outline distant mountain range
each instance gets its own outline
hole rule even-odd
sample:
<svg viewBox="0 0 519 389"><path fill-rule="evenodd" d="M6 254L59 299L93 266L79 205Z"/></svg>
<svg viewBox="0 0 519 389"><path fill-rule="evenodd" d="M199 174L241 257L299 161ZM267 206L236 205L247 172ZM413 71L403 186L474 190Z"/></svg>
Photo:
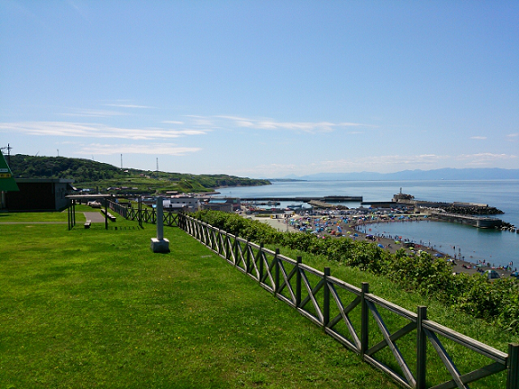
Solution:
<svg viewBox="0 0 519 389"><path fill-rule="evenodd" d="M286 179L308 180L315 181L343 180L348 181L385 181L408 180L484 180L507 179L519 179L519 169L483 168L467 168L463 169L443 168L444 169L426 170L408 170L392 173L361 172L355 173L322 173L300 176L292 175L286 176Z"/></svg>

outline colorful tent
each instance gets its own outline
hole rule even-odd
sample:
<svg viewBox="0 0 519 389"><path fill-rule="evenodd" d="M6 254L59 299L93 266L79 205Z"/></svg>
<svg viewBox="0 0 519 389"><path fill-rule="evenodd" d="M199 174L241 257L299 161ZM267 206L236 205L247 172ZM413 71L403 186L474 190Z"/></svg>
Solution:
<svg viewBox="0 0 519 389"><path fill-rule="evenodd" d="M14 179L11 171L0 149L0 190L5 192L10 191L20 191Z"/></svg>

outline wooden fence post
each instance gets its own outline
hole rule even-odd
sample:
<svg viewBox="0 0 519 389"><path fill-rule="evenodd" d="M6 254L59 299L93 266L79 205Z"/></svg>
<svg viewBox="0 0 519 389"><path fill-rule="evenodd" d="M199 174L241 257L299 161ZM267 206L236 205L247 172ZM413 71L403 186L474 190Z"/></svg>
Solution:
<svg viewBox="0 0 519 389"><path fill-rule="evenodd" d="M234 236L234 250L235 254L234 259L234 266L238 266L237 265L239 262L239 244L240 244L237 238L237 236Z"/></svg>
<svg viewBox="0 0 519 389"><path fill-rule="evenodd" d="M263 271L264 273L263 266L264 266L263 259L263 252L264 244L262 243L260 244L259 257L259 268L258 273L259 271L258 279L260 284L261 284L263 276Z"/></svg>
<svg viewBox="0 0 519 389"><path fill-rule="evenodd" d="M221 242L221 230L219 227L218 229L216 241L217 241L218 254L220 255L222 253L223 247L222 248L220 244Z"/></svg>
<svg viewBox="0 0 519 389"><path fill-rule="evenodd" d="M365 299L365 294L369 293L369 283L363 282L361 286L361 342L360 353L362 358L364 358L365 353L368 349L369 333L368 334L369 328L369 310L367 304L366 297Z"/></svg>
<svg viewBox="0 0 519 389"><path fill-rule="evenodd" d="M71 210L72 200L69 200L69 202L67 210L67 214L68 230L71 230Z"/></svg>
<svg viewBox="0 0 519 389"><path fill-rule="evenodd" d="M330 312L330 291L328 285L328 281L327 279L330 275L330 268L326 267L324 269L324 274L323 278L324 280L323 301L323 328L327 326L329 322Z"/></svg>
<svg viewBox="0 0 519 389"><path fill-rule="evenodd" d="M224 243L225 259L228 260L229 260L231 256L232 256L230 252L231 248L229 246L229 239L228 234L225 230L224 232L225 234L224 239Z"/></svg>
<svg viewBox="0 0 519 389"><path fill-rule="evenodd" d="M296 268L297 266L296 281L296 307L299 308L301 303L302 283L301 271L300 266L302 262L302 258L303 257L299 256L297 257L297 261Z"/></svg>
<svg viewBox="0 0 519 389"><path fill-rule="evenodd" d="M245 247L246 247L245 267L245 272L248 273L249 273L250 265L250 243L248 239L247 239Z"/></svg>
<svg viewBox="0 0 519 389"><path fill-rule="evenodd" d="M279 267L278 256L280 251L279 248L275 248L274 265L275 276L274 280L275 284L274 289L275 294L277 294L279 291L280 281L280 271Z"/></svg>
<svg viewBox="0 0 519 389"><path fill-rule="evenodd" d="M72 202L72 226L74 227L76 225L76 221L75 208L76 200L73 199Z"/></svg>
<svg viewBox="0 0 519 389"><path fill-rule="evenodd" d="M508 349L508 364L507 368L508 370L507 385L507 389L515 389L519 388L519 344L514 344L510 343Z"/></svg>
<svg viewBox="0 0 519 389"><path fill-rule="evenodd" d="M427 336L423 327L423 321L427 319L427 306L418 306L417 324L417 353L416 376L416 389L426 389L426 356Z"/></svg>

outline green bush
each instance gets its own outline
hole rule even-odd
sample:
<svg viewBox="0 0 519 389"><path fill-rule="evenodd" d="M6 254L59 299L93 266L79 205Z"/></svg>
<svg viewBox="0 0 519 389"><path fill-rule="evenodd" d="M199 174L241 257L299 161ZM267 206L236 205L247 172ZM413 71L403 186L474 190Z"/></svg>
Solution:
<svg viewBox="0 0 519 389"><path fill-rule="evenodd" d="M482 275L453 274L451 265L443 259L437 259L426 253L410 256L402 249L393 254L380 248L376 244L363 241L354 241L348 238L336 238L324 239L307 233L281 232L263 223L246 219L238 215L212 211L201 211L194 214L195 217L217 228L256 243L277 245L317 255L324 255L330 260L341 262L347 265L387 277L405 289L416 291L424 295L433 297L447 305L463 311L477 318L483 319L515 334L519 334L519 284L513 279L499 279L492 282Z"/></svg>

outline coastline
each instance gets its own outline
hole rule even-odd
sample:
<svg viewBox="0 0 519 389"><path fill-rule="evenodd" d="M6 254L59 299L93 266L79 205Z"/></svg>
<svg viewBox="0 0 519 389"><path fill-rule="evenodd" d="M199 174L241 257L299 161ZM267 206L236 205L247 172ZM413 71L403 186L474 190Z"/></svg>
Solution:
<svg viewBox="0 0 519 389"><path fill-rule="evenodd" d="M400 249L403 249L410 254L419 250L429 253L434 258L439 255L448 260L452 265L453 273L478 274L483 275L484 271L489 270L493 270L497 271L501 278L509 278L511 274L514 270L509 270L502 267L492 267L487 264L484 266L463 259L455 258L434 248L412 242L415 245L414 250L404 247L405 240L399 244L395 244L395 240L388 237L369 234L359 230L371 224L381 223L381 220L373 221L364 221L360 223L345 223L339 218L329 217L328 221L333 222L335 227L340 226L343 237L350 237L350 239L361 241L368 241L378 245L382 245L384 250L388 251L394 254ZM244 215L242 216L266 223L280 231L299 232L299 230L290 225L290 219L297 220L307 220L309 217L296 216L289 218L256 217L256 215ZM333 238L332 234L323 231L318 234L318 236ZM374 237L371 239L367 239L368 234ZM321 220L322 216L312 218ZM441 223L443 222L430 219L431 221ZM392 221L384 221L388 224Z"/></svg>

